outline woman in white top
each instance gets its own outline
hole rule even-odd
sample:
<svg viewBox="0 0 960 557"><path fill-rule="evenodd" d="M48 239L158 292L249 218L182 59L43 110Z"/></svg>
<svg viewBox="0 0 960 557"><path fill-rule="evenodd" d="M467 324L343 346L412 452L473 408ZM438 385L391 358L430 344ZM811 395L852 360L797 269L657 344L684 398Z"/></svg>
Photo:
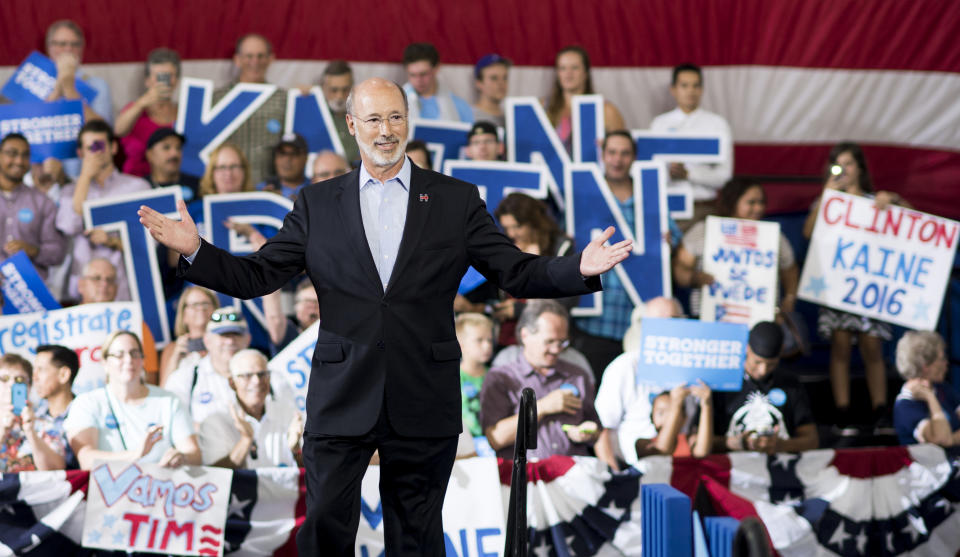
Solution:
<svg viewBox="0 0 960 557"><path fill-rule="evenodd" d="M162 466L175 467L187 464L201 465L201 454L189 414L175 395L157 387L145 384L143 377L143 348L139 338L131 331L119 330L109 335L102 348L102 353L107 383L105 387L82 394L75 399L64 422L64 429L82 469L91 469L97 460L113 460L158 463Z"/></svg>

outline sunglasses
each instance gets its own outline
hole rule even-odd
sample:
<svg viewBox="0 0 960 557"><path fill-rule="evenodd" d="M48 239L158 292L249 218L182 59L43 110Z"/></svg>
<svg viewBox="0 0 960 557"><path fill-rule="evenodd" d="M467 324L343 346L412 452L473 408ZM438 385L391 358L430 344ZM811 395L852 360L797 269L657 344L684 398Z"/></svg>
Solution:
<svg viewBox="0 0 960 557"><path fill-rule="evenodd" d="M227 321L232 322L238 322L243 319L241 314L232 312L228 313L224 312L225 313L212 313L210 320L213 322L218 323Z"/></svg>

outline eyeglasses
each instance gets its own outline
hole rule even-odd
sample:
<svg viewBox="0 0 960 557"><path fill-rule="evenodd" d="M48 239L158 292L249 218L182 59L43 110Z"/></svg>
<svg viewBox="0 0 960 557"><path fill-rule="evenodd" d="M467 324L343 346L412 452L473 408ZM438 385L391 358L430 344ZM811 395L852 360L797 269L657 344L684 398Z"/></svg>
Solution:
<svg viewBox="0 0 960 557"><path fill-rule="evenodd" d="M96 282L102 282L111 285L116 284L117 280L116 276L87 275L85 274L82 278L89 281Z"/></svg>
<svg viewBox="0 0 960 557"><path fill-rule="evenodd" d="M202 302L186 303L184 307L186 308L198 310L204 310L209 309L214 307L214 304L208 301L200 301Z"/></svg>
<svg viewBox="0 0 960 557"><path fill-rule="evenodd" d="M265 381L269 379L271 372L268 370L261 370L261 371L238 373L233 375L234 378L243 380L248 381L255 377L259 378L261 381Z"/></svg>
<svg viewBox="0 0 960 557"><path fill-rule="evenodd" d="M27 150L5 149L0 152L7 157L16 159L17 158L22 158L29 159L31 151Z"/></svg>
<svg viewBox="0 0 960 557"><path fill-rule="evenodd" d="M379 130L384 123L387 123L389 127L397 127L403 125L406 120L406 116L399 114L392 114L385 119L378 116L374 116L366 119L357 118L358 121L367 129L371 131Z"/></svg>
<svg viewBox="0 0 960 557"><path fill-rule="evenodd" d="M15 376L7 375L0 375L0 383L6 383L13 382L18 384L27 382L27 378L21 375L13 375Z"/></svg>
<svg viewBox="0 0 960 557"><path fill-rule="evenodd" d="M313 175L314 180L323 180L327 179L344 174L349 172L351 170L344 168L339 168L334 170L325 170L320 172Z"/></svg>
<svg viewBox="0 0 960 557"><path fill-rule="evenodd" d="M138 360L143 358L143 354L142 351L134 349L136 350L125 351L111 352L105 355L109 358L111 357L119 360L123 360L125 356L129 356L131 360Z"/></svg>
<svg viewBox="0 0 960 557"><path fill-rule="evenodd" d="M222 313L213 313L210 318L211 321L218 323L224 321L236 322L240 321L242 317L239 313L231 312L224 312Z"/></svg>
<svg viewBox="0 0 960 557"><path fill-rule="evenodd" d="M79 48L83 45L82 41L64 41L52 40L48 43L50 47L65 48Z"/></svg>
<svg viewBox="0 0 960 557"><path fill-rule="evenodd" d="M550 348L557 348L560 350L564 350L570 346L570 339L559 340L561 339L556 339L554 340L545 341L545 345Z"/></svg>
<svg viewBox="0 0 960 557"><path fill-rule="evenodd" d="M214 172L239 172L243 169L242 165L236 164L229 165L216 165L212 168Z"/></svg>

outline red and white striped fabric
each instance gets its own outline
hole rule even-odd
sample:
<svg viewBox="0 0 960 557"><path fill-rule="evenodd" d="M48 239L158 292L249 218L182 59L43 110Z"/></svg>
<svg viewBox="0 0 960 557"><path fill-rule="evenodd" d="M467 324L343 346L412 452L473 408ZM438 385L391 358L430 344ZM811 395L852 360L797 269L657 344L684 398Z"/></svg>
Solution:
<svg viewBox="0 0 960 557"><path fill-rule="evenodd" d="M563 45L582 44L592 56L594 87L620 108L630 128L645 129L655 115L673 107L667 89L671 65L695 62L705 67L705 107L726 117L734 132L736 174L780 176L820 176L830 145L846 138L864 144L876 187L898 191L921 210L960 219L960 204L953 200L960 162L960 42L960 12L953 3L934 0L906 2L759 0L705 4L696 0L580 2L576 0L518 3L507 0L482 0L467 3L423 1L392 5L367 0L333 3L307 3L283 0L270 3L240 2L226 16L214 0L176 1L158 5L135 3L88 4L39 0L28 5L0 3L0 82L34 49L42 50L45 27L58 18L74 18L86 31L85 67L109 80L118 109L141 93L143 60L152 47L167 46L177 49L186 61L183 74L227 83L232 77L229 59L238 36L256 30L273 41L277 58L267 78L283 86L317 81L327 59L344 58L353 61L358 79L377 74L404 81L399 61L406 43L432 40L442 54L441 82L459 95L473 100L472 64L486 53L497 52L514 60L509 93L545 96L550 88L554 55ZM820 188L815 183L770 188L770 212L805 210Z"/></svg>

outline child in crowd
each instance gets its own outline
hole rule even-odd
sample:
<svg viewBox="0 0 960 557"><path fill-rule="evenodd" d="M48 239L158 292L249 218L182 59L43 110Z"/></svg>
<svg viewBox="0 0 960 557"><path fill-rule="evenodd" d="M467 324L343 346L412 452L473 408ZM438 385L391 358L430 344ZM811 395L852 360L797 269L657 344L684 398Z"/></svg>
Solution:
<svg viewBox="0 0 960 557"><path fill-rule="evenodd" d="M493 349L493 322L487 316L476 313L462 313L456 318L455 328L462 355L460 370L460 381L462 397L462 410L465 427L473 437L483 436L479 418L480 404L480 393L483 380L488 370L487 363L491 360Z"/></svg>
<svg viewBox="0 0 960 557"><path fill-rule="evenodd" d="M680 385L669 391L665 391L656 396L652 403L652 420L658 435L653 439L638 439L636 443L637 454L640 458L653 455L670 455L678 457L706 457L710 452L713 434L712 397L712 390L702 382L691 386ZM684 406L688 395L694 395L699 402L699 422L691 427L689 433L682 432L687 416Z"/></svg>

